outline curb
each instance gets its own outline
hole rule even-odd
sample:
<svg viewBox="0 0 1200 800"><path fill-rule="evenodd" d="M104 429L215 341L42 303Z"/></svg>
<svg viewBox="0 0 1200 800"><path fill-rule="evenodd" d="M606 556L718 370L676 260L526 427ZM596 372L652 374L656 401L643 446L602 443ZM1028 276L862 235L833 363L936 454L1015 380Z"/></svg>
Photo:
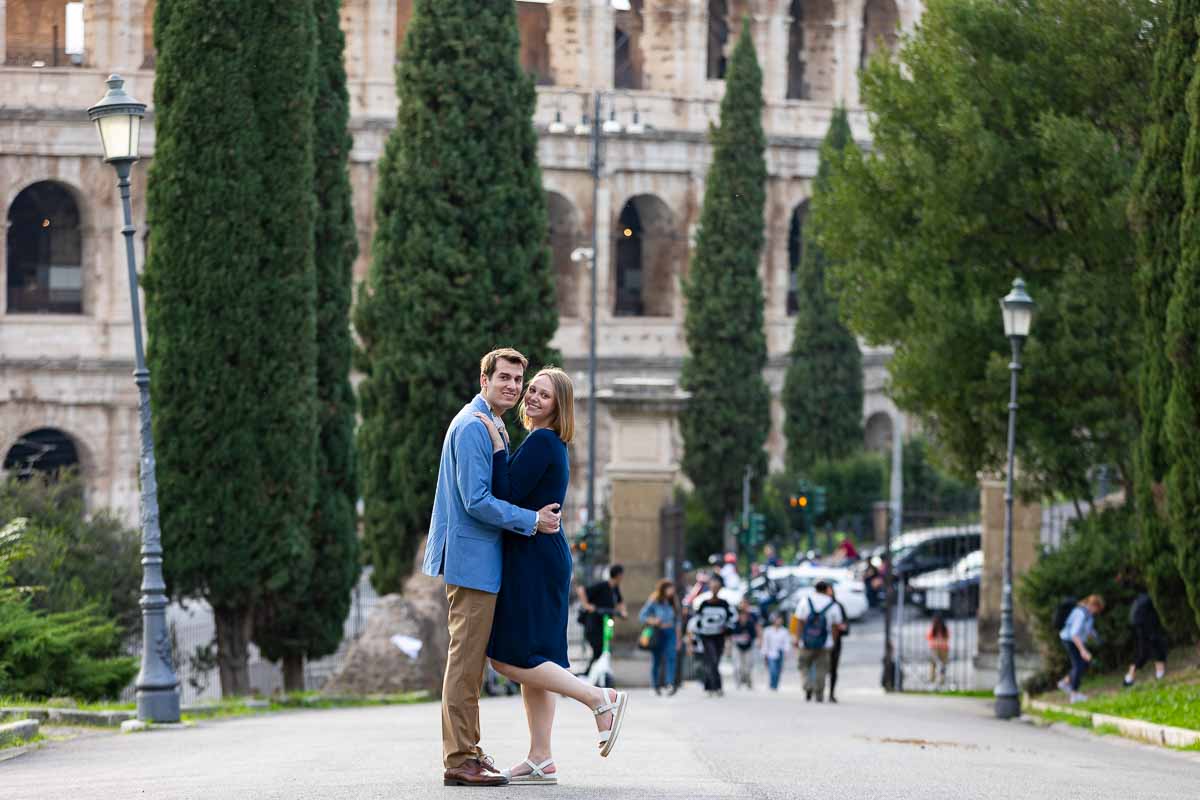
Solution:
<svg viewBox="0 0 1200 800"><path fill-rule="evenodd" d="M125 721L136 718L136 711L87 711L70 708L35 708L7 707L0 709L0 720L28 718L47 725L118 727Z"/></svg>
<svg viewBox="0 0 1200 800"><path fill-rule="evenodd" d="M0 725L0 745L5 745L14 742L20 742L32 739L38 735L39 729L39 721L32 719L24 719L19 721Z"/></svg>
<svg viewBox="0 0 1200 800"><path fill-rule="evenodd" d="M1179 748L1194 746L1200 743L1200 732L1176 727L1081 710L1033 699L1026 696L1025 706L1036 711L1051 711L1088 720L1093 727L1108 726L1115 728L1123 736L1156 745Z"/></svg>

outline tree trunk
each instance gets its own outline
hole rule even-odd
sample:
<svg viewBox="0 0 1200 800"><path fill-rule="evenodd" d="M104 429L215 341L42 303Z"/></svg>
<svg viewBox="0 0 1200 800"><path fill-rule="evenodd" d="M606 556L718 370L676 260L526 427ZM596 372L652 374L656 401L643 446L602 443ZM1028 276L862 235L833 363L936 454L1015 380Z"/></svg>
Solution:
<svg viewBox="0 0 1200 800"><path fill-rule="evenodd" d="M248 695L251 690L249 678L248 661L249 653L248 649L251 633L253 615L249 609L240 607L213 607L218 647L217 656L222 693L222 697L232 697Z"/></svg>
<svg viewBox="0 0 1200 800"><path fill-rule="evenodd" d="M283 657L282 661L284 688L285 692L301 692L305 690L304 667L304 655L289 653Z"/></svg>

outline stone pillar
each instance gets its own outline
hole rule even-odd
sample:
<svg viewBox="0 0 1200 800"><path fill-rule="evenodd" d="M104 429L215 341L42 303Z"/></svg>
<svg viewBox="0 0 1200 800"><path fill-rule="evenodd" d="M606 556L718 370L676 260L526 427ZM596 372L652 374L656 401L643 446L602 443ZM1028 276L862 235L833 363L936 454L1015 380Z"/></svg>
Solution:
<svg viewBox="0 0 1200 800"><path fill-rule="evenodd" d="M622 591L632 617L664 573L660 516L661 508L670 501L679 467L679 438L676 428L676 418L686 398L669 379L616 378L610 388L598 392L598 400L609 408L611 423L608 440L612 442L612 457L607 469L611 490L609 509L609 562L622 564L625 568ZM619 639L628 640L636 635L638 628L635 620L617 624L616 634Z"/></svg>
<svg viewBox="0 0 1200 800"><path fill-rule="evenodd" d="M0 65L4 65L7 58L7 4L8 0L0 0Z"/></svg>
<svg viewBox="0 0 1200 800"><path fill-rule="evenodd" d="M975 661L978 688L989 688L996 683L1003 574L1005 505L1004 498L1005 484L1003 479L991 477L981 481L981 522L984 562L981 576L977 647ZM1042 514L1040 503L1022 503L1018 496L1013 503L1013 546L1014 628L1019 682L1037 667L1037 653L1028 619L1015 594L1021 578L1036 562L1039 552Z"/></svg>

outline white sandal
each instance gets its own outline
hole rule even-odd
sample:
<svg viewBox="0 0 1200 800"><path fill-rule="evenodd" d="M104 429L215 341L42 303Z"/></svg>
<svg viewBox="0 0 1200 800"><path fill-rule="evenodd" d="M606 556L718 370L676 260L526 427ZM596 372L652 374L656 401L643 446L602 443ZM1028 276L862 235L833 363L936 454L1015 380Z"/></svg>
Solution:
<svg viewBox="0 0 1200 800"><path fill-rule="evenodd" d="M528 758L523 762L531 768L531 773L516 776L512 775L510 770L503 770L501 774L508 778L510 785L526 784L531 785L552 785L558 783L557 773L547 774L544 770L555 762L551 758L540 764L536 764Z"/></svg>
<svg viewBox="0 0 1200 800"><path fill-rule="evenodd" d="M599 717L608 712L613 712L612 722L609 729L600 732L599 737L600 755L605 758L611 753L617 741L628 705L629 699L629 693L612 690L615 695L613 701L603 703L593 711L595 716ZM609 689L605 689L605 696L607 701Z"/></svg>

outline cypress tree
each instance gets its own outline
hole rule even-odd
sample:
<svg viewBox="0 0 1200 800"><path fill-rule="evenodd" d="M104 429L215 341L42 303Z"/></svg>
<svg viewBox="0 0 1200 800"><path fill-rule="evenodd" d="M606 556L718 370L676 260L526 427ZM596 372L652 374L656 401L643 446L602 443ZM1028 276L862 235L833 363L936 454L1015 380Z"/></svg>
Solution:
<svg viewBox="0 0 1200 800"><path fill-rule="evenodd" d="M312 122L315 40L311 0L257 3L222 0L160 0L156 14L156 151L150 174L148 200L151 246L145 277L150 364L153 372L154 420L166 572L174 596L206 598L215 612L222 691L227 695L249 692L247 656L255 609L265 595L286 585L311 558L307 528L313 508L316 449Z"/></svg>
<svg viewBox="0 0 1200 800"><path fill-rule="evenodd" d="M763 448L770 426L770 394L763 375L767 356L763 314L763 289L758 273L763 242L766 169L764 157L765 138L762 126L762 77L748 26L744 23L726 75L726 89L720 112L720 126L709 130L715 154L708 175L690 275L684 287L687 304L685 331L690 354L683 364L682 385L692 396L680 419L684 446L683 469L695 486L694 496L705 511L711 526L707 532L688 532L704 540L692 542L693 549L720 547L718 526L740 508L743 475L747 466L761 479L767 464Z"/></svg>
<svg viewBox="0 0 1200 800"><path fill-rule="evenodd" d="M405 56L397 68L398 118L378 167L379 183L370 275L353 317L362 344L358 364L365 376L359 388L363 419L358 433L365 505L364 536L377 590L396 592L411 569L414 552L427 530L442 440L448 422L479 387L479 358L499 346L514 346L530 358L533 369L550 359L549 343L557 323L553 279L546 242L547 218L532 117L536 98L531 78L520 68L515 5L487 0L418 0L406 37Z"/></svg>
<svg viewBox="0 0 1200 800"><path fill-rule="evenodd" d="M1172 369L1165 425L1170 461L1166 484L1171 543L1175 549L1176 563L1196 622L1200 625L1200 514L1200 436L1196 436L1200 428L1200 70L1191 79L1186 98L1190 125L1183 163L1184 211L1180 221L1180 258L1174 276L1166 317L1165 342Z"/></svg>
<svg viewBox="0 0 1200 800"><path fill-rule="evenodd" d="M1186 102L1188 86L1195 70L1194 61L1198 38L1195 21L1200 15L1198 0L1170 0L1166 30L1156 49L1150 124L1143 137L1142 156L1134 179L1131 215L1137 235L1137 272L1135 277L1141 324L1141 348L1137 386L1141 426L1135 454L1134 491L1139 533L1136 550L1138 562L1163 621L1175 634L1186 635L1195 630L1167 519L1165 480L1170 460L1164 425L1173 372L1165 344L1167 309L1180 256L1180 217L1185 206L1181 170L1190 124Z"/></svg>
<svg viewBox="0 0 1200 800"><path fill-rule="evenodd" d="M353 348L349 321L353 264L358 252L347 163L353 140L348 131L349 105L343 56L344 37L339 24L340 0L314 0L317 36L317 59L314 116L314 192L318 209L315 221L316 313L316 381L318 433L316 504L308 527L313 557L309 570L298 571L290 584L262 605L256 623L255 640L269 659L283 659L285 690L303 691L303 661L334 653L343 639L344 622L350 608L352 591L360 572L356 516L357 486L354 446L355 400L349 376Z"/></svg>
<svg viewBox="0 0 1200 800"><path fill-rule="evenodd" d="M837 303L826 287L827 257L820 244L815 215L811 215L802 233L804 242L801 261L797 268L798 307L790 356L783 392L784 426L789 471L800 472L819 461L836 461L860 449L863 442L862 415L863 393L861 353L856 339L838 317ZM834 111L830 126L822 146L820 163L814 184L812 203L819 204L829 181L830 164L853 140L845 108L838 107Z"/></svg>

